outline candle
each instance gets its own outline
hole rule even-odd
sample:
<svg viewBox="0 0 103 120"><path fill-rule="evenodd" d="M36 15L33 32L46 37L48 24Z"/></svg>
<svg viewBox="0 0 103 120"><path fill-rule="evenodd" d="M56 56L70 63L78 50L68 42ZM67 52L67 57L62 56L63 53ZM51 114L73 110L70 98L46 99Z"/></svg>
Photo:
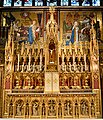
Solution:
<svg viewBox="0 0 103 120"><path fill-rule="evenodd" d="M24 70L24 61L22 67L22 73Z"/></svg>
<svg viewBox="0 0 103 120"><path fill-rule="evenodd" d="M29 53L29 55L29 71L30 69L30 65L31 57Z"/></svg>
<svg viewBox="0 0 103 120"><path fill-rule="evenodd" d="M40 72L42 69L42 51L40 54Z"/></svg>
<svg viewBox="0 0 103 120"><path fill-rule="evenodd" d="M64 70L64 50L63 48L62 55L62 70Z"/></svg>
<svg viewBox="0 0 103 120"><path fill-rule="evenodd" d="M70 71L71 73L71 61L69 64Z"/></svg>
<svg viewBox="0 0 103 120"><path fill-rule="evenodd" d="M34 62L34 66L33 71L35 71L35 60Z"/></svg>
<svg viewBox="0 0 103 120"><path fill-rule="evenodd" d="M62 63L64 63L64 51L62 51Z"/></svg>
<svg viewBox="0 0 103 120"><path fill-rule="evenodd" d="M75 61L75 56L73 52L73 66Z"/></svg>
<svg viewBox="0 0 103 120"><path fill-rule="evenodd" d="M19 61L20 57L18 53L18 67L17 71L19 71Z"/></svg>
<svg viewBox="0 0 103 120"><path fill-rule="evenodd" d="M84 58L85 66L85 71L86 69L86 54L84 54Z"/></svg>
<svg viewBox="0 0 103 120"><path fill-rule="evenodd" d="M73 62L74 72L76 68L75 58L75 55L73 51Z"/></svg>

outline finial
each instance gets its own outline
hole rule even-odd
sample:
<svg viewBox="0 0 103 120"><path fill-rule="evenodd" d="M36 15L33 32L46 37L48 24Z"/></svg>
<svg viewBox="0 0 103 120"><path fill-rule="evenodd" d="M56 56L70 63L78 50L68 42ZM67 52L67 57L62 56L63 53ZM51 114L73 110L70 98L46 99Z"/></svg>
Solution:
<svg viewBox="0 0 103 120"><path fill-rule="evenodd" d="M54 13L55 11L55 7L52 6L50 7L49 8L50 13Z"/></svg>

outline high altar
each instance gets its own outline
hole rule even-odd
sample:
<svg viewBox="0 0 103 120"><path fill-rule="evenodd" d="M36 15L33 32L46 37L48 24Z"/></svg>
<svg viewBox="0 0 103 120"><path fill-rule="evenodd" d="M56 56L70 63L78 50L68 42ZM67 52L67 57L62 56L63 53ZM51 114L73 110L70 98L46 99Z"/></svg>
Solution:
<svg viewBox="0 0 103 120"><path fill-rule="evenodd" d="M99 59L98 42L96 36L96 32L94 25L97 18L96 13L89 12L84 14L84 17L80 11L80 13L70 12L56 11L54 7L50 7L49 11L39 12L39 14L36 10L35 14L31 12L31 14L37 15L39 19L37 20L32 19L32 22L28 29L26 26L26 22L24 26L19 27L19 30L16 30L15 26L17 22L14 24L11 23L9 32L8 39L5 46L5 70L3 96L3 117L6 118L101 118L101 99L99 67ZM26 34L21 34L23 32ZM21 29L24 27L25 29ZM74 21L71 20L74 19Z"/></svg>

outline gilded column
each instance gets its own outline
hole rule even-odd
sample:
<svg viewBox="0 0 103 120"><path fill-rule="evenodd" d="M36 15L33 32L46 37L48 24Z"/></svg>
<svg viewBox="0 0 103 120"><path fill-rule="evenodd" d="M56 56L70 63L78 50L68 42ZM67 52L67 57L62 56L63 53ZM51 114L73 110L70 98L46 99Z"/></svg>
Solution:
<svg viewBox="0 0 103 120"><path fill-rule="evenodd" d="M31 118L32 114L32 105L30 101L29 106L29 120Z"/></svg>
<svg viewBox="0 0 103 120"><path fill-rule="evenodd" d="M15 107L16 109L14 102L13 104L13 118L15 118Z"/></svg>
<svg viewBox="0 0 103 120"><path fill-rule="evenodd" d="M91 104L89 100L89 118L91 118Z"/></svg>
<svg viewBox="0 0 103 120"><path fill-rule="evenodd" d="M23 118L26 118L26 114L25 116L26 110L26 105L25 101L23 107L24 115L23 113Z"/></svg>

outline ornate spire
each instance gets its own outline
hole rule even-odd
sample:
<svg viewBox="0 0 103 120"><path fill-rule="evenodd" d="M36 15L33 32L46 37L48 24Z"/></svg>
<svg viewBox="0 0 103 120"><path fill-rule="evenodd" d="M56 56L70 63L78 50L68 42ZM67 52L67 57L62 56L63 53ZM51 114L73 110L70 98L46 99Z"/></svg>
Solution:
<svg viewBox="0 0 103 120"><path fill-rule="evenodd" d="M55 8L54 7L50 7L49 12L50 10L50 18L47 23L46 29L47 33L47 38L52 39L54 39L57 35L58 31L58 27L56 21L55 22L54 16Z"/></svg>

